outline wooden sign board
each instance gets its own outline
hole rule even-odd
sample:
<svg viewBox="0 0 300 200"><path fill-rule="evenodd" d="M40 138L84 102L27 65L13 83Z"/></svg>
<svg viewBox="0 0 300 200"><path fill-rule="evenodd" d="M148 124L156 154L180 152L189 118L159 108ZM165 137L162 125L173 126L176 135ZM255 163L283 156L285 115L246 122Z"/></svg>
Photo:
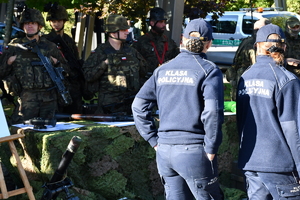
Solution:
<svg viewBox="0 0 300 200"><path fill-rule="evenodd" d="M8 127L4 112L2 104L0 99L0 138L3 137L10 136L9 128Z"/></svg>

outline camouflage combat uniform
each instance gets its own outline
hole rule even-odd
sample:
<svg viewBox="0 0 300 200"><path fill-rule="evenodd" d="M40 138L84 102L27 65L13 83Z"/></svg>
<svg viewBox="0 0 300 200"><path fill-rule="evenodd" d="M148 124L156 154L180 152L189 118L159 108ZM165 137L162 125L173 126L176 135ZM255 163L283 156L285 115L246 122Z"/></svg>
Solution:
<svg viewBox="0 0 300 200"><path fill-rule="evenodd" d="M293 37L292 38L288 32L285 32L286 40L286 49L284 54L285 58L289 58L300 59L300 40L299 35L297 38ZM300 78L300 69L295 68L294 66L286 65L286 68L293 73L299 78Z"/></svg>
<svg viewBox="0 0 300 200"><path fill-rule="evenodd" d="M0 78L13 80L10 84L11 87L9 92L19 96L19 100L20 104L19 113L23 118L22 120L26 120L38 117L46 119L53 119L57 107L58 95L53 82L43 65L36 65L32 63L35 61L40 63L40 60L36 53L18 47L18 44L23 44L31 41L25 37L23 38L18 38L11 41L1 57L0 72ZM67 67L61 64L66 63L59 50L57 49L55 44L40 36L40 40L36 43L44 56L49 58L51 56L57 59L62 63L57 65ZM13 55L18 55L12 65L8 65L7 62L8 58Z"/></svg>
<svg viewBox="0 0 300 200"><path fill-rule="evenodd" d="M69 76L67 77L69 85L68 86L69 91L72 98L72 104L67 106L61 105L59 103L58 108L59 112L64 113L72 114L77 113L82 113L82 99L84 92L85 81L83 75L82 70L82 66L83 62L80 62L78 49L74 40L68 35L63 32L64 26L60 31L56 32L53 28L49 34L43 35L50 41L55 43L60 49L64 55L65 59L66 59L71 70ZM46 20L49 21L58 21L62 20L64 23L69 20L68 14L64 6L58 5L54 3L46 10L48 12Z"/></svg>
<svg viewBox="0 0 300 200"><path fill-rule="evenodd" d="M231 98L234 102L236 98L236 90L238 82L240 78L243 73L247 68L255 63L256 52L253 48L253 46L255 42L255 37L251 36L244 39L242 41L239 46L237 50L233 61L233 65L229 68L227 69L226 73L226 77L227 81L229 81L232 87L231 90Z"/></svg>
<svg viewBox="0 0 300 200"><path fill-rule="evenodd" d="M74 59L77 59L73 62L77 62L80 68L77 69L76 67L71 65L72 62L68 62L70 70L71 70L68 77L67 76L68 82L68 86L70 94L72 98L72 104L67 106L59 105L59 112L72 114L77 113L82 113L82 93L84 89L84 85L85 83L82 72L82 65L80 61L79 60L79 56L78 49L74 40L68 35L64 33L62 38L68 47L69 47L70 51L73 55ZM56 32L53 30L48 34L43 36L50 40L48 41L53 41L57 36ZM63 49L62 51L60 44L57 44L58 48L59 47L63 54L66 53ZM67 56L64 57L67 58Z"/></svg>
<svg viewBox="0 0 300 200"><path fill-rule="evenodd" d="M131 113L131 103L124 102L128 99L133 100L134 96L140 88L143 83L143 78L146 74L146 64L143 58L134 48L130 47L127 43L123 43L120 50L115 50L108 41L106 43L98 45L94 53L92 53L84 63L83 69L86 81L94 83L93 89L98 92L98 108L96 112L97 114L104 113L109 113L124 112L127 114ZM107 58L108 60L108 64L104 63Z"/></svg>
<svg viewBox="0 0 300 200"><path fill-rule="evenodd" d="M155 69L160 65L165 62L175 57L179 54L179 49L177 45L174 40L170 39L168 39L166 35L159 35L149 31L149 32L139 38L137 42L133 43L133 47L144 57L147 62L148 70L148 71L151 75ZM156 50L158 53L158 55L156 55Z"/></svg>

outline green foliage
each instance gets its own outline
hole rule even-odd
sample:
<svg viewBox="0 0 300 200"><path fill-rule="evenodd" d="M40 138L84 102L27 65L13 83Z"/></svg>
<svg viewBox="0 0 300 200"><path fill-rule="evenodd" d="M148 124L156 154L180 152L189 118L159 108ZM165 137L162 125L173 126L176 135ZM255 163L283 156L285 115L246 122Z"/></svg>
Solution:
<svg viewBox="0 0 300 200"><path fill-rule="evenodd" d="M299 11L300 4L300 0L287 0L286 3L287 3L287 7L288 11L294 12L298 14L300 14L300 9Z"/></svg>
<svg viewBox="0 0 300 200"><path fill-rule="evenodd" d="M116 159L116 157L121 155L134 145L134 140L132 138L128 137L122 135L115 139L113 141L110 145L105 148L105 150L106 154L111 156L112 158Z"/></svg>
<svg viewBox="0 0 300 200"><path fill-rule="evenodd" d="M225 200L239 200L244 198L248 198L247 197L246 193L240 190L233 188L222 188L223 192L224 192Z"/></svg>
<svg viewBox="0 0 300 200"><path fill-rule="evenodd" d="M106 198L109 199L114 199L117 197L121 197L123 192L125 191L127 180L124 176L115 170L112 170L105 174L100 177L95 178L94 177L95 181L92 187L93 188L101 194L106 194Z"/></svg>

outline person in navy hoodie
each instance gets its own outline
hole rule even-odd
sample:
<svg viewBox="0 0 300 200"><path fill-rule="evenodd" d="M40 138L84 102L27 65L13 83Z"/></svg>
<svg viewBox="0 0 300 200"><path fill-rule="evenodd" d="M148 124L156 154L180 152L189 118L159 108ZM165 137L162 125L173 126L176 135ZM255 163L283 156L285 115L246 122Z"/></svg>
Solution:
<svg viewBox="0 0 300 200"><path fill-rule="evenodd" d="M219 186L218 175L217 158L216 154L223 138L221 129L224 118L223 109L224 109L223 80L221 70L212 62L206 59L206 51L211 46L212 40L212 28L209 23L199 18L191 21L186 28L183 37L183 44L185 48L181 50L181 53L173 59L165 63L155 70L153 74L142 87L133 101L132 108L135 124L137 129L141 135L156 151L156 157L157 167L163 183L167 200L190 200L194 198L204 200L220 200L224 199L223 194ZM152 116L152 108L157 105L159 109L159 128L156 127Z"/></svg>
<svg viewBox="0 0 300 200"><path fill-rule="evenodd" d="M285 35L279 27L273 24L269 24L258 29L256 41L257 51L256 63L247 69L240 78L237 90L237 117L238 131L240 135L240 145L238 165L244 172L247 184L247 192L249 200L280 200L284 199L295 200L300 200L300 186L299 182L300 162L300 139L299 135L300 125L300 80L293 74L284 68Z"/></svg>

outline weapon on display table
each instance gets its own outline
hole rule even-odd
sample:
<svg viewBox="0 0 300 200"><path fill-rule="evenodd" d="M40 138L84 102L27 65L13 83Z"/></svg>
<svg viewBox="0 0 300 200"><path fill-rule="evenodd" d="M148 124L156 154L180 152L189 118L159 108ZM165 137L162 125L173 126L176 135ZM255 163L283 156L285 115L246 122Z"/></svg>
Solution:
<svg viewBox="0 0 300 200"><path fill-rule="evenodd" d="M130 121L134 121L133 117L131 116L120 114L109 115L85 114L55 114L55 118L53 119L47 119L39 118L39 117L26 120L23 123L27 125L34 125L34 129L47 129L46 125L53 125L51 126L55 128L57 120L61 119L62 120L87 120L105 122L111 122Z"/></svg>
<svg viewBox="0 0 300 200"><path fill-rule="evenodd" d="M134 121L133 117L131 116L120 114L102 114L104 115L96 114L55 114L55 118L58 119L78 120L88 120L97 121L108 122L127 121Z"/></svg>
<svg viewBox="0 0 300 200"><path fill-rule="evenodd" d="M56 88L57 88L59 94L62 98L63 99L65 104L67 105L71 104L71 98L69 92L65 86L63 82L64 78L63 71L64 73L64 69L61 67L53 67L51 63L49 58L45 57L40 50L36 42L36 39L34 39L27 43L21 45L26 48L32 52L37 54L41 61L42 62L32 62L33 65L40 65L44 66L49 75L51 79L54 83ZM23 48L22 47L18 46L21 48ZM29 44L34 44L32 45Z"/></svg>
<svg viewBox="0 0 300 200"><path fill-rule="evenodd" d="M73 186L72 182L68 177L64 178L66 171L73 157L80 145L82 141L80 137L76 136L73 136L68 145L66 151L65 151L61 160L58 167L52 177L49 183L45 183L43 186L45 189L42 196L41 200L55 200L59 194L59 193L63 191L67 194L65 199L70 200L79 200L79 198L75 196L76 195L70 193L69 189Z"/></svg>
<svg viewBox="0 0 300 200"><path fill-rule="evenodd" d="M47 128L46 125L52 125L54 128L56 125L56 119L45 119L37 117L38 118L34 118L27 120L25 120L24 123L26 125L34 125L34 129L45 129Z"/></svg>

